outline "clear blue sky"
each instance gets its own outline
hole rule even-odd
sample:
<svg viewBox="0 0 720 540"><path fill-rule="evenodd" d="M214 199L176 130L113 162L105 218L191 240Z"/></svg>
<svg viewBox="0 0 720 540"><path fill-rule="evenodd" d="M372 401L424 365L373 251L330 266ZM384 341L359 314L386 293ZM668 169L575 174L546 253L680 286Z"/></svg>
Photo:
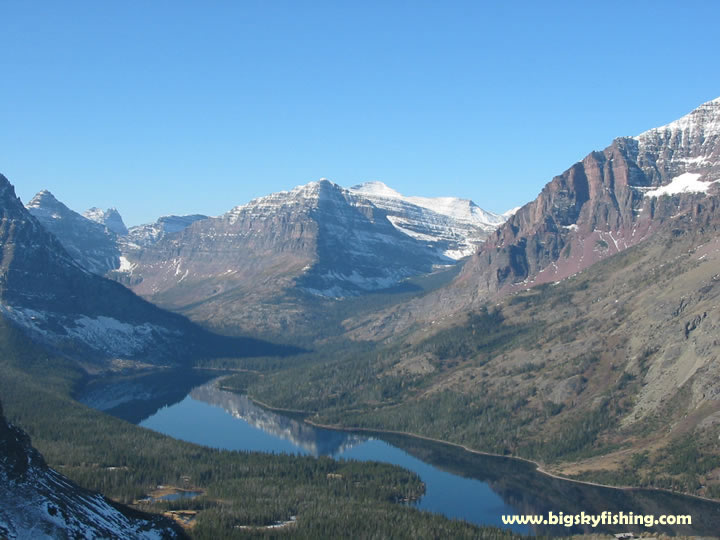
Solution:
<svg viewBox="0 0 720 540"><path fill-rule="evenodd" d="M466 197L491 210L502 211L533 199L545 183L592 150L605 148L616 136L635 134L670 121L720 94L719 1L526 2L320 1L39 1L1 0L0 5L0 167L25 202L44 187L77 211L93 206L117 206L128 224L151 221L162 214L198 212L215 215L262 195L325 177L345 186L377 179L408 195Z"/></svg>

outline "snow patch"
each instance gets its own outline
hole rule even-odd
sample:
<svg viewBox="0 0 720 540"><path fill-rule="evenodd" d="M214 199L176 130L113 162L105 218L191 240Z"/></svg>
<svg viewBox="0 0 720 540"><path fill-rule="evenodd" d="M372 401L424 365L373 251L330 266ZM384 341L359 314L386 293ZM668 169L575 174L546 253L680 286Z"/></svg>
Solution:
<svg viewBox="0 0 720 540"><path fill-rule="evenodd" d="M119 266L118 271L123 272L127 272L131 273L132 271L136 266L136 264L132 263L124 256L120 256L119 258L120 264L120 268Z"/></svg>
<svg viewBox="0 0 720 540"><path fill-rule="evenodd" d="M665 195L673 195L681 193L706 193L710 185L719 181L709 182L703 182L698 179L703 175L696 173L685 173L672 179L670 183L653 190L647 191L644 195L647 197L659 197Z"/></svg>

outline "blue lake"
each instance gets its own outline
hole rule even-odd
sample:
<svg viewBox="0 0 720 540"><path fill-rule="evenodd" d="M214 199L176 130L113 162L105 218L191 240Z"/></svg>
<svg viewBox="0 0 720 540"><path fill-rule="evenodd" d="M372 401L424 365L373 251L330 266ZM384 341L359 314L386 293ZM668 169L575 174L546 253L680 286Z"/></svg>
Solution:
<svg viewBox="0 0 720 540"><path fill-rule="evenodd" d="M179 439L218 448L235 450L330 456L336 459L371 460L394 464L416 472L425 484L427 492L414 504L419 508L477 524L504 527L501 516L512 514L582 513L599 514L604 511L644 514L689 514L693 516L693 526L659 528L655 530L673 534L716 534L720 529L720 504L660 491L635 489L621 490L560 480L537 472L532 464L521 460L471 453L454 446L401 435L331 430L311 426L299 418L276 413L256 405L248 397L219 389L213 374L164 373L140 377L107 379L93 382L77 397L80 401L143 426ZM585 532L642 532L648 529L626 526L604 527L512 526L516 532L557 536Z"/></svg>

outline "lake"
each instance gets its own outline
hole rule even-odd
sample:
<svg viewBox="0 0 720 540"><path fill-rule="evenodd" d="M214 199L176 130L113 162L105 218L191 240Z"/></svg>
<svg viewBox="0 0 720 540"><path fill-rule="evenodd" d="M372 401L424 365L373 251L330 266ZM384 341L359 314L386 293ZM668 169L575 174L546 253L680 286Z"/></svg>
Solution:
<svg viewBox="0 0 720 540"><path fill-rule="evenodd" d="M656 531L670 534L715 535L720 529L720 504L657 490L607 488L557 479L537 472L533 464L517 459L472 453L455 446L402 435L331 430L311 426L296 415L284 415L260 407L247 397L219 389L216 384L218 373L186 370L156 373L140 376L110 378L92 381L76 396L79 401L118 417L179 439L218 448L235 450L330 456L336 459L373 460L394 464L416 472L426 485L426 493L415 504L418 508L478 524L508 528L502 522L502 515L519 514L593 514L598 515L605 511L617 513L692 515L692 526L664 526L650 529L625 525L593 528L589 526L516 525L509 528L520 533L559 535L588 532Z"/></svg>

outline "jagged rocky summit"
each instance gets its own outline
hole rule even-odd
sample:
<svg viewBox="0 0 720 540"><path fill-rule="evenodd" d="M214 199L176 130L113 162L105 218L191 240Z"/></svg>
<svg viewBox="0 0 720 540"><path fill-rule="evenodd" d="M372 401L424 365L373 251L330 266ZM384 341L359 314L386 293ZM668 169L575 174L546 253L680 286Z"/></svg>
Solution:
<svg viewBox="0 0 720 540"><path fill-rule="evenodd" d="M101 208L93 207L84 212L83 216L90 220L101 224L105 226L114 233L119 236L123 236L128 234L128 230L124 223L120 214L116 208L110 208L103 211Z"/></svg>

